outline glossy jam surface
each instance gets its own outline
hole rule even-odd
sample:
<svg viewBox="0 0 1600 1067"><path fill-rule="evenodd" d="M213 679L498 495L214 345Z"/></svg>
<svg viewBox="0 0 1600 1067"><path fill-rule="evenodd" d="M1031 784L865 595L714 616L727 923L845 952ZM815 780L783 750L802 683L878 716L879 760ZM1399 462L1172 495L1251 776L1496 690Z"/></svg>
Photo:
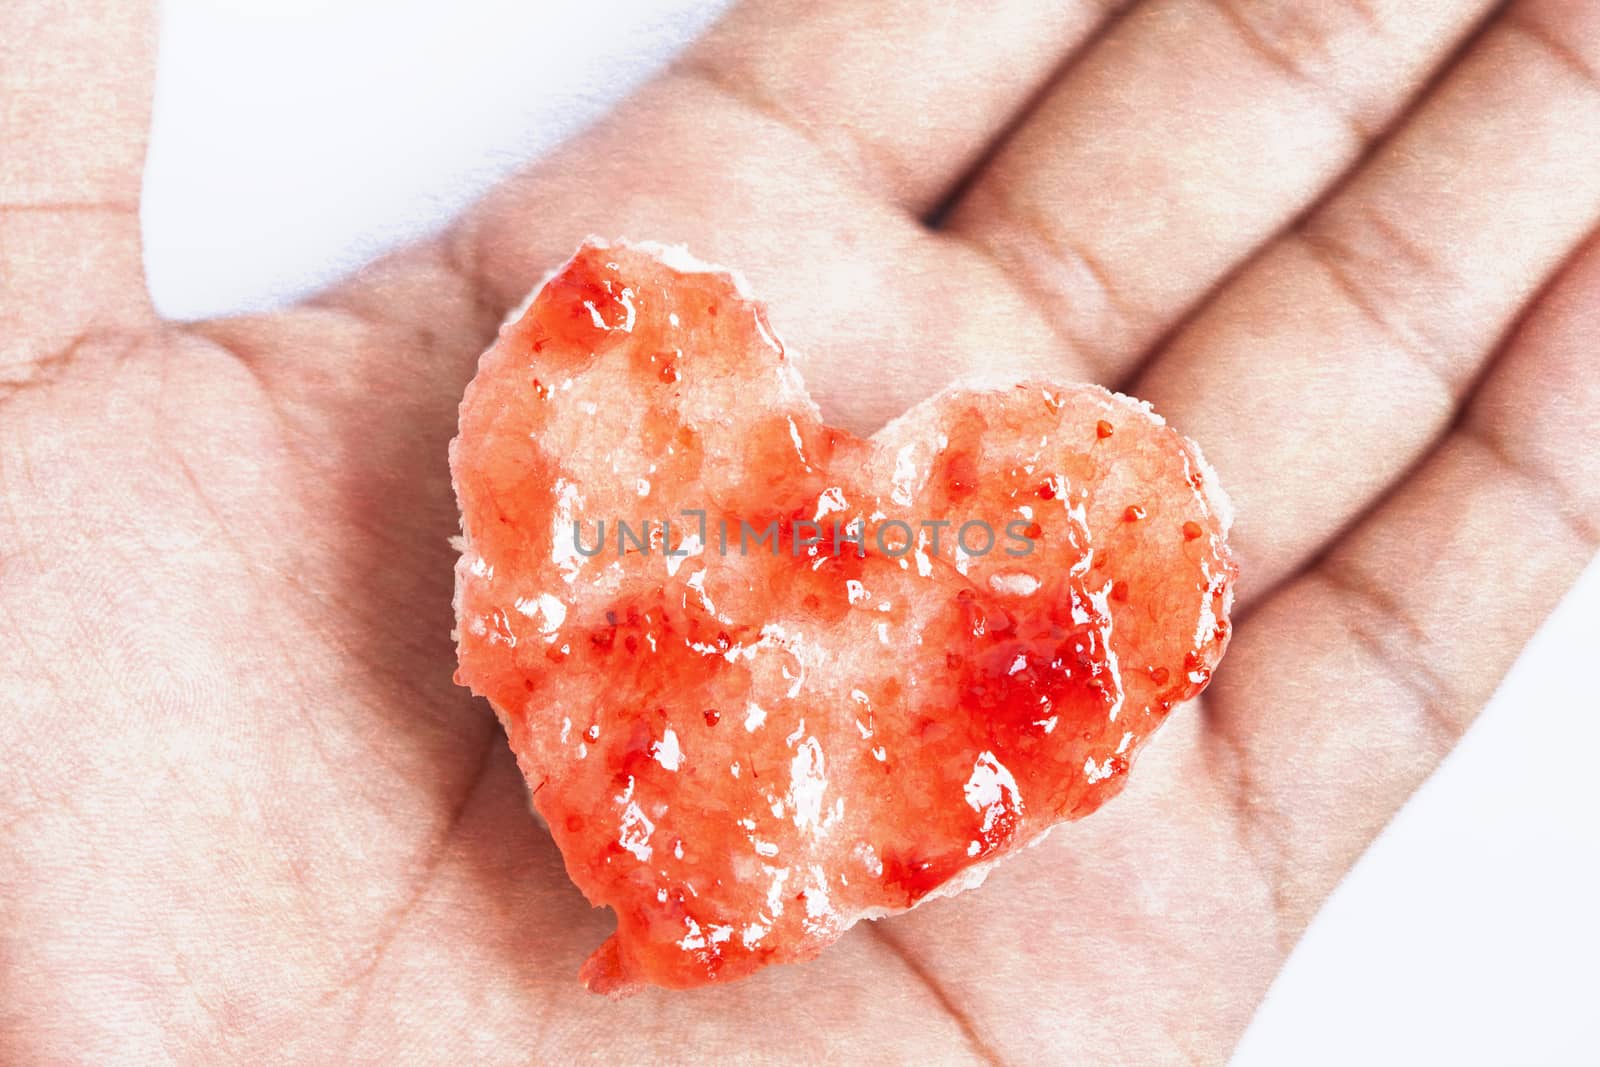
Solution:
<svg viewBox="0 0 1600 1067"><path fill-rule="evenodd" d="M574 881L592 902L614 909L619 927L581 970L591 990L619 993L644 982L680 988L740 977L768 963L809 959L854 923L963 886L987 864L1063 820L1087 815L1121 788L1135 752L1173 707L1204 689L1227 643L1233 567L1226 550L1227 505L1195 448L1138 403L1094 387L1042 383L941 393L866 441L824 426L762 310L729 276L646 248L584 246L485 355L464 400L452 464L466 539L458 570L459 680L493 703Z"/></svg>

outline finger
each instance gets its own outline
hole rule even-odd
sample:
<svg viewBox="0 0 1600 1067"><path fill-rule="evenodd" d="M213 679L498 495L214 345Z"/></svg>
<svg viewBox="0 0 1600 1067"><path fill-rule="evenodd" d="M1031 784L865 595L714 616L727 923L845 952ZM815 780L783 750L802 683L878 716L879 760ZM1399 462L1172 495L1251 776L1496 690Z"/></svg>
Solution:
<svg viewBox="0 0 1600 1067"><path fill-rule="evenodd" d="M829 421L855 431L870 431L963 373L984 370L1021 376L1059 369L1047 326L999 269L968 251L932 240L916 213L936 199L1060 59L1115 6L1116 0L985 4L981 27L969 5L829 2L744 7L675 73L657 81L578 140L501 186L457 230L450 260L463 265L490 307L510 308L588 234L683 243L702 258L744 269L802 364ZM880 360L864 375L861 358L866 353L898 356Z"/></svg>
<svg viewBox="0 0 1600 1067"><path fill-rule="evenodd" d="M0 7L0 383L19 381L27 366L59 350L84 331L148 320L150 313L140 261L138 203L155 59L155 23L149 2L47 0Z"/></svg>
<svg viewBox="0 0 1600 1067"><path fill-rule="evenodd" d="M1491 694L1523 645L1600 547L1600 387L1594 356L1600 349L1600 243L1598 236L1527 321L1450 436L1401 489L1343 539L1319 565L1272 597L1241 628L1228 662L1208 694L1216 755L1236 764L1255 849L1273 870L1290 930L1298 930L1372 837L1450 748Z"/></svg>
<svg viewBox="0 0 1600 1067"><path fill-rule="evenodd" d="M1077 0L1043 5L1032 0L1008 0L980 5L929 4L915 0L764 0L742 4L691 51L677 71L703 80L744 107L772 117L812 141L828 160L891 200L920 213L931 208L1060 63L1113 10L1132 0Z"/></svg>
<svg viewBox="0 0 1600 1067"><path fill-rule="evenodd" d="M1079 60L957 205L949 227L1025 279L1060 333L1099 380L1114 384L1184 311L1255 247L1303 210L1401 109L1493 0L1364 0L1311 4L1295 0L1160 0L1136 9Z"/></svg>
<svg viewBox="0 0 1600 1067"><path fill-rule="evenodd" d="M1587 65L1600 61L1600 5L1535 0L1518 6L1490 30L1414 116L1333 201L1251 264L1184 330L1133 387L1205 446L1239 508L1234 541L1245 577L1241 598L1258 596L1299 565L1381 493L1439 437L1479 370L1530 297L1600 218L1600 86Z"/></svg>

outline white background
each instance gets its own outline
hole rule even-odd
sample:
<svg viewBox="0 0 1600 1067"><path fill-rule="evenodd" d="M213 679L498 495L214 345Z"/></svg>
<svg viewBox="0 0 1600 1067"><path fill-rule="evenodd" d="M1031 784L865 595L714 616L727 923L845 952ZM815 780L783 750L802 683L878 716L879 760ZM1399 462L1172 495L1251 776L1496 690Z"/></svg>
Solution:
<svg viewBox="0 0 1600 1067"><path fill-rule="evenodd" d="M158 305L171 316L198 316L259 307L309 291L389 247L434 226L514 166L579 128L647 75L724 6L683 0L520 3L504 0L168 0L145 212L148 266ZM1464 744L1384 835L1317 919L1235 1057L1238 1065L1385 1063L1600 1063L1600 825L1600 778L1594 767L1600 747L1600 565L1596 566L1538 637Z"/></svg>

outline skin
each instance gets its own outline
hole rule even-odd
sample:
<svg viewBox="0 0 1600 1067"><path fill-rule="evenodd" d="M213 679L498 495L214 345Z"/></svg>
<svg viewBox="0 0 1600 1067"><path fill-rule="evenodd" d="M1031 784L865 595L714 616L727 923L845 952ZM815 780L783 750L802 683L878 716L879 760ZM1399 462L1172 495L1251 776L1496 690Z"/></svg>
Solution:
<svg viewBox="0 0 1600 1067"><path fill-rule="evenodd" d="M1312 914L1377 832L1455 743L1529 636L1600 545L1600 167L1600 5L1592 1L1164 0L930 5L861 0L750 3L612 116L491 194L464 218L304 304L271 315L179 325L153 315L139 269L137 201L154 52L150 13L139 0L37 0L0 10L0 645L0 1059L10 1062L534 1061L730 1053L779 1061L1223 1062ZM831 419L867 431L952 378L979 368L1092 379L1144 396L1205 447L1237 505L1242 582L1233 649L1203 701L1177 712L1113 804L998 870L985 890L855 930L819 960L718 989L605 1002L581 991L574 970L611 924L567 883L487 709L451 684L449 536L457 526L444 460L461 390L502 314L587 232L675 241L749 273Z"/></svg>

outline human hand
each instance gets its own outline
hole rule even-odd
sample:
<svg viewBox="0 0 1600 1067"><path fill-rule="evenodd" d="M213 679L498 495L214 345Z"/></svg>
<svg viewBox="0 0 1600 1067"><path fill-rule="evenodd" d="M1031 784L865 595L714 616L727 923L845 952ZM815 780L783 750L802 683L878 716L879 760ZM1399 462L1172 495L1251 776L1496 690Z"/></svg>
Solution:
<svg viewBox="0 0 1600 1067"><path fill-rule="evenodd" d="M1546 1L1511 8L1459 59L1450 54L1491 4L1145 4L1078 57L995 159L985 146L1093 29L1103 4L1006 4L984 16L827 3L747 10L609 120L510 183L449 231L284 314L181 326L156 322L138 276L136 204L150 57L147 12L115 1L0 14L7 133L0 169L0 397L0 623L15 654L2 663L1 1046L9 1059L545 1060L751 1054L787 1059L1222 1060L1319 901L1475 713L1522 642L1595 549L1598 386L1585 370L1600 331L1600 250L1581 250L1600 208L1597 6ZM1206 449L1240 508L1235 540L1244 568L1234 650L1202 704L1178 712L1116 803L1000 869L986 890L855 931L817 962L710 991L609 1003L583 995L573 973L610 925L567 884L488 714L451 685L449 536L456 524L443 459L462 385L501 314L588 232L675 241L749 272L833 419L866 430L970 369L1092 378L1148 398Z"/></svg>

